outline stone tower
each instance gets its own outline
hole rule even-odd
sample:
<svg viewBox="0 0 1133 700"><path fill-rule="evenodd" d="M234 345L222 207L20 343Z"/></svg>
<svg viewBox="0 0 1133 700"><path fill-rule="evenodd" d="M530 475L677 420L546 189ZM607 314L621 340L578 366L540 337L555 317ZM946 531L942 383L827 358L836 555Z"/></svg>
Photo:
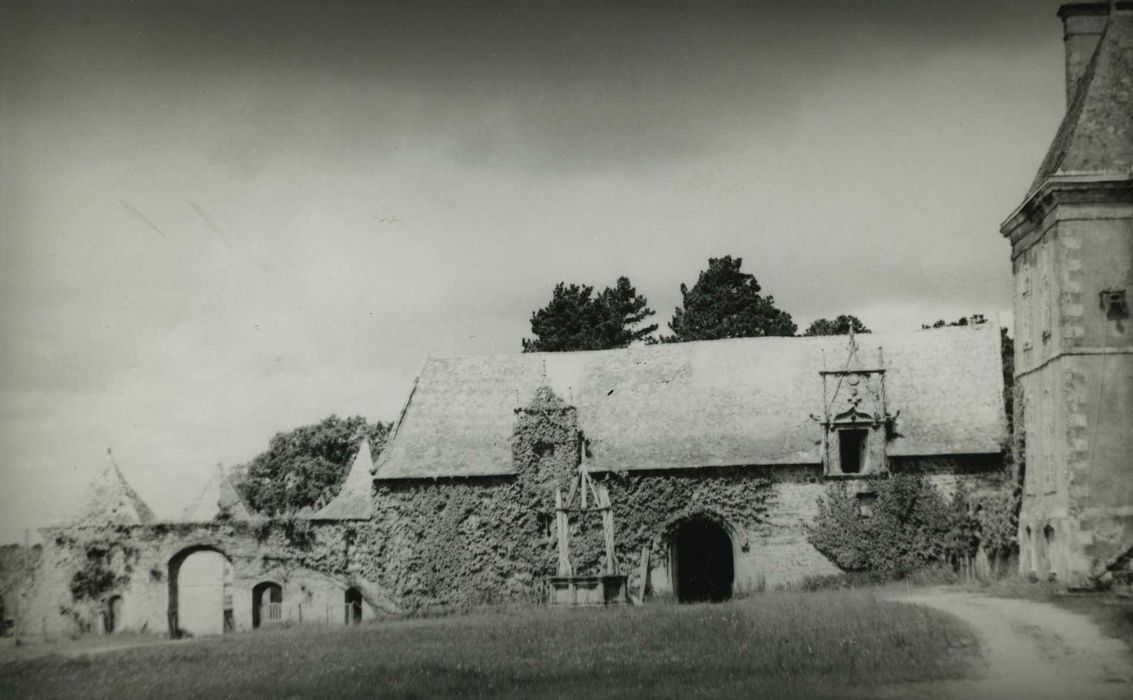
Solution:
<svg viewBox="0 0 1133 700"><path fill-rule="evenodd" d="M1011 241L1014 282L1015 348L1017 436L1025 442L1025 468L1019 530L1021 572L1078 586L1095 585L1128 566L1133 546L1133 329L1130 318L1130 290L1133 285L1133 1L1065 4L1058 12L1065 29L1067 112L1023 202L1002 225L1001 233Z"/></svg>

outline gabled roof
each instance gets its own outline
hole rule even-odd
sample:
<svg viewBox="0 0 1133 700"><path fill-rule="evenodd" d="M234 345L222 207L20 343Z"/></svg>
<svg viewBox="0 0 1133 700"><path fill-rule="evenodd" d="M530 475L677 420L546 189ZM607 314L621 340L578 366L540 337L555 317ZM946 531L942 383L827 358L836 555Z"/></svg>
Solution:
<svg viewBox="0 0 1133 700"><path fill-rule="evenodd" d="M1057 133L1038 171L1027 198L1049 178L1059 176L1090 175L1129 175L1133 164L1133 13L1124 2L1111 11L1108 22Z"/></svg>
<svg viewBox="0 0 1133 700"><path fill-rule="evenodd" d="M312 520L366 520L372 516L373 465L370 444L368 438L363 438L351 465L346 479L341 489L334 499L321 509L308 517Z"/></svg>
<svg viewBox="0 0 1133 700"><path fill-rule="evenodd" d="M247 520L251 518L251 512L219 464L217 470L195 500L182 512L181 520L185 522L201 523L210 522L220 517L233 520Z"/></svg>
<svg viewBox="0 0 1133 700"><path fill-rule="evenodd" d="M92 480L85 494L84 501L75 515L67 524L79 527L108 525L130 525L147 524L154 521L154 514L126 481L108 449L106 464Z"/></svg>
<svg viewBox="0 0 1133 700"><path fill-rule="evenodd" d="M577 410L579 425L590 445L589 464L594 471L786 464L819 464L821 429L812 417L824 415L822 369L842 369L847 358L846 336L789 338L755 338L646 346L599 352L538 353L480 357L435 358L428 360L377 464L377 479L499 475L512 473L511 441L516 408L527 404L544 383ZM858 335L861 356L874 359L883 348L888 410L900 413L898 436L887 445L890 456L997 453L1006 435L999 331L992 324L889 334Z"/></svg>

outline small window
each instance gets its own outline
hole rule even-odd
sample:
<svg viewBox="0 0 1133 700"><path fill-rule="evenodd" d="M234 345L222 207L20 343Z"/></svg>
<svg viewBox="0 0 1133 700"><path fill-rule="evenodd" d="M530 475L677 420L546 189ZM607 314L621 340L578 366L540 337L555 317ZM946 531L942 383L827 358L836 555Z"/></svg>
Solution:
<svg viewBox="0 0 1133 700"><path fill-rule="evenodd" d="M874 505L877 500L877 493L862 492L857 494L857 499L860 517L871 517L874 512Z"/></svg>
<svg viewBox="0 0 1133 700"><path fill-rule="evenodd" d="M863 429L849 429L839 431L839 444L840 466L841 472L845 474L855 474L862 473L866 463L866 450L868 442L868 431Z"/></svg>

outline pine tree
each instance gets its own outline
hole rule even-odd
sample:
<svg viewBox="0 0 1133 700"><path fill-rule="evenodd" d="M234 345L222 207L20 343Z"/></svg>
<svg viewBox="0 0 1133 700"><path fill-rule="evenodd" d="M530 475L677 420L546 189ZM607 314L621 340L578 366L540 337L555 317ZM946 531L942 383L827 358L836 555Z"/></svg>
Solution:
<svg viewBox="0 0 1133 700"><path fill-rule="evenodd" d="M522 340L523 352L548 352L609 349L624 347L647 336L656 330L656 324L639 325L655 312L649 308L645 297L638 294L627 277L620 277L614 287L609 287L594 297L593 286L557 283L547 306L532 313L531 327L534 338Z"/></svg>
<svg viewBox="0 0 1133 700"><path fill-rule="evenodd" d="M669 326L673 335L662 338L662 342L679 342L728 338L771 336L793 336L798 328L789 314L775 307L773 297L760 295L761 288L753 274L741 272L742 258L726 256L722 258L710 258L708 268L700 273L697 283L690 289L683 283L680 288L683 301L682 307L676 308Z"/></svg>

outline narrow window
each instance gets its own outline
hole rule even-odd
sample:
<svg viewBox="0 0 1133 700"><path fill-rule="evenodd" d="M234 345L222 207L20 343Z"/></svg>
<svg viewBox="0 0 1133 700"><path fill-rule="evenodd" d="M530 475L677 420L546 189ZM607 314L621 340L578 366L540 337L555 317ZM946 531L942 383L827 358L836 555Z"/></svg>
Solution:
<svg viewBox="0 0 1133 700"><path fill-rule="evenodd" d="M841 472L845 474L856 474L862 472L866 461L866 451L868 435L868 431L863 429L849 429L839 431L840 463Z"/></svg>
<svg viewBox="0 0 1133 700"><path fill-rule="evenodd" d="M872 517L874 510L874 505L877 499L877 493L859 493L857 496L860 517Z"/></svg>

